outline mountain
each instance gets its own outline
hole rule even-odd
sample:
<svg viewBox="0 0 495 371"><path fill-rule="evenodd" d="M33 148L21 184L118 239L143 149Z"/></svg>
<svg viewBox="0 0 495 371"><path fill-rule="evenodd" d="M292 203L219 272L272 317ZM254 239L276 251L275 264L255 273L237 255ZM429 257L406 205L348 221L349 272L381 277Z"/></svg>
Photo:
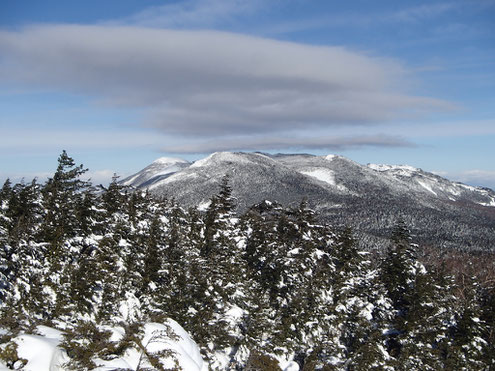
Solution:
<svg viewBox="0 0 495 371"><path fill-rule="evenodd" d="M157 159L151 164L136 174L122 180L123 185L135 187L148 187L155 183L167 178L169 176L189 166L191 164L187 161L182 159L163 157Z"/></svg>
<svg viewBox="0 0 495 371"><path fill-rule="evenodd" d="M344 157L335 155L317 156L306 154L277 154L226 152L219 152L192 163L177 159L158 160L133 176L123 180L124 184L151 191L155 195L175 199L180 205L205 207L212 195L217 193L223 175L229 176L234 195L238 201L238 212L245 211L248 207L265 199L278 202L285 206L297 205L304 199L326 221L336 226L351 226L363 245L371 244L383 247L393 225L400 219L404 220L420 243L442 247L472 250L486 250L495 248L495 193L492 189L475 187L452 181L414 167L370 164L362 165Z"/></svg>

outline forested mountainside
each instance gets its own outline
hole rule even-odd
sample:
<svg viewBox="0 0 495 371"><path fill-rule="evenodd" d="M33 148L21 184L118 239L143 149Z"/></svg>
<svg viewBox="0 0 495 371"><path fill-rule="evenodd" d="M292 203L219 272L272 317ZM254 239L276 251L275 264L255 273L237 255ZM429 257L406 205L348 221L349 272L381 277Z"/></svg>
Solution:
<svg viewBox="0 0 495 371"><path fill-rule="evenodd" d="M38 363L25 347L27 341L47 337L58 353L47 369L84 370L162 370L166 369L217 370L482 370L495 367L495 296L492 255L483 255L484 265L473 267L469 262L479 258L466 255L460 259L447 251L423 249L414 243L406 224L398 221L390 234L386 250L381 253L360 252L350 229L338 229L317 221L317 215L303 202L289 209L268 200L249 207L240 215L234 213L236 203L229 177L223 177L215 194L203 211L194 208L184 209L172 200L159 199L148 193L125 188L115 180L106 188L96 188L83 179L85 170L64 152L59 158L56 173L45 183L10 184L6 182L0 192L0 336L0 368L33 370Z"/></svg>
<svg viewBox="0 0 495 371"><path fill-rule="evenodd" d="M305 197L310 208L317 212L319 220L340 227L348 226L352 227L361 249L378 248L385 249L392 229L399 219L405 221L419 244L461 250L495 251L495 193L492 189L475 187L452 181L410 166L362 165L343 157L334 155L318 156L299 154L286 154L272 155L260 153L218 152L191 164L184 160L169 158L160 159L136 174L123 180L123 184L149 191L156 195L174 199L183 207L206 205L211 196L216 195L222 175L229 174L234 196L237 200L236 211L242 215L251 205L267 200L276 201L285 206L296 207Z"/></svg>

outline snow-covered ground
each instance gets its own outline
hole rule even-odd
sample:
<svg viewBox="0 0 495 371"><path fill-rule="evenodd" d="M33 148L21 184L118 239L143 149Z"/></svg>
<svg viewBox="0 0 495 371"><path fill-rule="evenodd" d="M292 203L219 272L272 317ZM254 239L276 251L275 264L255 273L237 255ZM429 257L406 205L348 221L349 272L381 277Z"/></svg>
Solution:
<svg viewBox="0 0 495 371"><path fill-rule="evenodd" d="M209 368L201 356L198 346L184 329L175 321L169 319L164 323L145 323L144 332L141 342L147 351L154 354L166 350L170 351L171 356L165 355L160 358L161 363L166 367L171 368L177 364L182 370L193 371L205 371ZM28 361L24 366L19 362L16 366L25 371L53 371L70 370L65 365L69 360L68 354L59 346L63 340L63 332L46 326L37 326L37 335L29 334L19 334L13 341L18 345L17 352L20 358ZM109 360L96 359L97 368L94 370L107 371L119 369L136 370L140 367L151 367L144 355L143 350L134 347L126 350L122 356ZM118 341L123 337L124 333L120 327L107 327L112 333L111 341ZM0 371L9 370L6 365L0 362ZM170 329L175 336L170 336Z"/></svg>

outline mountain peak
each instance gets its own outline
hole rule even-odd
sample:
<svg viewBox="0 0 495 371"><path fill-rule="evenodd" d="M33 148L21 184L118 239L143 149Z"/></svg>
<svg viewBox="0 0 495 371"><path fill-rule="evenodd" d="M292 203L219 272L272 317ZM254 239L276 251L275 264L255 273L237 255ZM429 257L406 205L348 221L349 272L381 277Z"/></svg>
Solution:
<svg viewBox="0 0 495 371"><path fill-rule="evenodd" d="M342 157L334 154L329 154L325 156L325 159L329 161L331 161L335 159L335 158Z"/></svg>
<svg viewBox="0 0 495 371"><path fill-rule="evenodd" d="M153 161L153 164L162 164L166 165L178 163L187 163L189 162L183 159L170 157L161 157Z"/></svg>
<svg viewBox="0 0 495 371"><path fill-rule="evenodd" d="M231 152L223 152L215 152L204 158L196 161L189 167L193 168L197 168L209 165L216 163L236 163L238 164L243 163L247 163L251 162L250 157L254 156L259 157L267 157L260 153Z"/></svg>

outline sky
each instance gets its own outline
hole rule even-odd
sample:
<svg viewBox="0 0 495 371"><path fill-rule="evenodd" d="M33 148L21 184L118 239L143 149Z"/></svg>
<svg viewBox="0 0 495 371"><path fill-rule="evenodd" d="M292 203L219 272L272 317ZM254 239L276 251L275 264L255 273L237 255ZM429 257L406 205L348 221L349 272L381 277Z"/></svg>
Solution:
<svg viewBox="0 0 495 371"><path fill-rule="evenodd" d="M122 177L142 169L158 157L178 157L193 161L216 151L252 151L343 155L360 163L408 164L468 184L495 188L495 0L423 1L236 0L116 0L75 2L62 0L1 0L0 11L0 180L45 179L55 171L57 158L64 148L77 163L85 164L94 183L107 183L115 172Z"/></svg>

